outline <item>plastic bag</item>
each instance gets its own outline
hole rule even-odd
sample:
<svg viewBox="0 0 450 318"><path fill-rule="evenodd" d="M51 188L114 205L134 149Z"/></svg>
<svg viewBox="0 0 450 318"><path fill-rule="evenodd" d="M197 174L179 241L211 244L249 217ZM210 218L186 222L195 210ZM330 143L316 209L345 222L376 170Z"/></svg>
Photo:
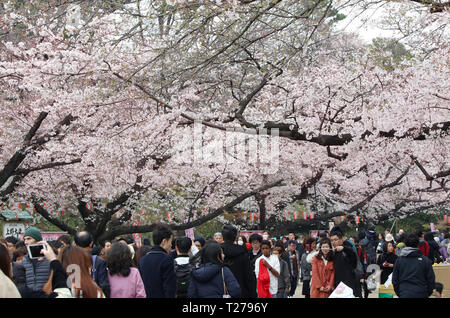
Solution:
<svg viewBox="0 0 450 318"><path fill-rule="evenodd" d="M353 289L349 287L342 282L340 282L338 286L337 286L329 297L330 298L356 298L353 294Z"/></svg>

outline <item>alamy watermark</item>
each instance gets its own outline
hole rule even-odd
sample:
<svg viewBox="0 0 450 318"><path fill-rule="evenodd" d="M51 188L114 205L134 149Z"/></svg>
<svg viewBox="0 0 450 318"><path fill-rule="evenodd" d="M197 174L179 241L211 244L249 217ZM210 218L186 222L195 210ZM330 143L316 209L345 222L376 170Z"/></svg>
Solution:
<svg viewBox="0 0 450 318"><path fill-rule="evenodd" d="M179 164L204 164L231 165L238 164L247 165L257 169L263 174L274 174L278 172L279 166L280 142L278 129L238 129L230 128L225 130L214 129L210 129L203 125L201 121L195 121L193 127L187 128L181 140L177 141L174 148L176 153L173 159Z"/></svg>

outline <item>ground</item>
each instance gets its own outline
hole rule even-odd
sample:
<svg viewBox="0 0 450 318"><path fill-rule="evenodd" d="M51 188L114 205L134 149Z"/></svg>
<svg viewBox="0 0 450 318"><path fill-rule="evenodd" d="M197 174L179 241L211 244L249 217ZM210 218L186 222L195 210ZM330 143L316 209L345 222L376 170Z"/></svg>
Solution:
<svg viewBox="0 0 450 318"><path fill-rule="evenodd" d="M305 298L305 296L301 294L302 292L302 284L300 281L299 283L296 290L295 294L293 298ZM378 298L378 290L374 290L376 291L370 293L369 296L369 298Z"/></svg>

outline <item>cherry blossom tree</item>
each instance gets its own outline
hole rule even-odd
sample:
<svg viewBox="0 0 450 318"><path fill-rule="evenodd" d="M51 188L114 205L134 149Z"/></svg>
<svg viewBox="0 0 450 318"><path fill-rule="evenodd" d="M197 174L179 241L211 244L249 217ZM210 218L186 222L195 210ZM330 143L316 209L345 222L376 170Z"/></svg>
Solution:
<svg viewBox="0 0 450 318"><path fill-rule="evenodd" d="M151 232L157 222L167 222L165 211L184 210L184 218L175 219L172 228L178 230L194 227L249 205L260 211L263 227L268 217L283 218L283 210L299 202L315 212L319 221L345 214L363 215L375 219L392 214L410 213L416 208L448 208L448 153L448 41L444 32L432 52L407 60L388 70L377 65L368 47L362 46L356 36L336 32L333 27L342 8L356 6L360 2L296 1L241 1L125 1L114 7L106 7L99 2L74 8L72 1L41 11L38 20L32 10L38 4L18 10L11 0L2 6L0 80L2 87L0 159L4 167L0 174L1 195L6 200L32 201L41 216L71 234L78 230L63 222L57 213L62 207L80 219L97 240L109 239L121 234ZM132 222L140 209L150 216L142 226ZM58 207L52 211L44 206L43 202L54 202ZM210 207L208 215L195 216L203 207ZM448 14L444 11L427 14L434 17Z"/></svg>

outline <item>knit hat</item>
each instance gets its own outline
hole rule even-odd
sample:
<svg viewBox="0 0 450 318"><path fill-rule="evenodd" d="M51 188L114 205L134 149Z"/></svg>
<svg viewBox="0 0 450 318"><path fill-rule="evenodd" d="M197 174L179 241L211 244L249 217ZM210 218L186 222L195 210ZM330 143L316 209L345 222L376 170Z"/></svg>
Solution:
<svg viewBox="0 0 450 318"><path fill-rule="evenodd" d="M42 236L40 230L34 227L29 227L24 233L23 237L29 236L33 238L37 241L42 241Z"/></svg>

